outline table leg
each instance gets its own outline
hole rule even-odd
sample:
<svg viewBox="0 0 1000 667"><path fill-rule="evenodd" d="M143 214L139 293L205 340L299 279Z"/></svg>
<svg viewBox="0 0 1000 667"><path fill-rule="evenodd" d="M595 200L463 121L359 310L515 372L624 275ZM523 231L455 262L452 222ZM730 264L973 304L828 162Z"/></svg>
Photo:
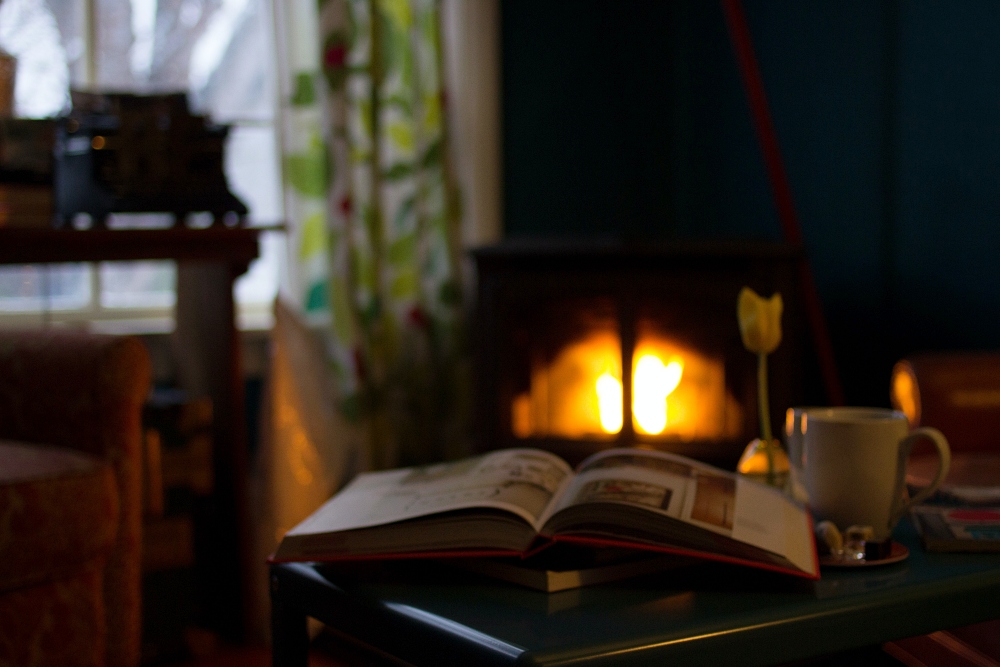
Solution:
<svg viewBox="0 0 1000 667"><path fill-rule="evenodd" d="M178 378L182 388L194 396L210 396L213 403L213 456L214 478L213 501L215 512L205 533L211 536L201 547L202 564L212 577L208 598L213 618L218 619L216 629L231 641L239 641L255 623L251 614L254 589L252 575L255 571L247 510L248 457L246 444L243 377L240 366L240 339L236 329L233 290L234 269L223 262L182 261L178 263L177 279L176 327L171 341L177 350Z"/></svg>
<svg viewBox="0 0 1000 667"><path fill-rule="evenodd" d="M272 576L271 583L272 631L272 667L308 667L309 640L306 615L282 598L277 577Z"/></svg>

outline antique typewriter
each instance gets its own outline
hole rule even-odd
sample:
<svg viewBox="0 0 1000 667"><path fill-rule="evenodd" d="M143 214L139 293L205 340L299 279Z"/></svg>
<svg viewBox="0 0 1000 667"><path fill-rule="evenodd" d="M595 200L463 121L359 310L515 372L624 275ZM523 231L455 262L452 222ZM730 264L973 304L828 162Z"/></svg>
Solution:
<svg viewBox="0 0 1000 667"><path fill-rule="evenodd" d="M112 213L168 213L174 215L174 224L182 224L191 213L209 213L213 224L238 225L244 221L248 208L229 190L223 170L224 149L229 127L211 123L208 118L190 113L185 93L142 95L120 93L86 93L73 91L72 112L56 121L54 149L54 205L56 226L66 226L80 214L88 214L94 227L103 227Z"/></svg>

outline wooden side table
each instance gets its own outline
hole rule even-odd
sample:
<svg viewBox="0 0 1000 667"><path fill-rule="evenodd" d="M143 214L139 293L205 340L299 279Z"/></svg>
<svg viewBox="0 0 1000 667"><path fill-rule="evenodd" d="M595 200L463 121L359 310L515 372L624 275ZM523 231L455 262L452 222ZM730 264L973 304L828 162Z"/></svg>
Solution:
<svg viewBox="0 0 1000 667"><path fill-rule="evenodd" d="M176 228L164 229L96 230L0 228L0 264L156 260L177 260L176 341L186 354L180 372L191 389L211 396L214 410L213 424L216 520L211 529L214 536L210 568L215 574L212 595L220 607L212 615L219 619L219 630L231 638L240 638L248 620L250 581L251 535L247 512L248 459L240 343L235 323L233 283L257 256L259 229L214 227L203 229Z"/></svg>

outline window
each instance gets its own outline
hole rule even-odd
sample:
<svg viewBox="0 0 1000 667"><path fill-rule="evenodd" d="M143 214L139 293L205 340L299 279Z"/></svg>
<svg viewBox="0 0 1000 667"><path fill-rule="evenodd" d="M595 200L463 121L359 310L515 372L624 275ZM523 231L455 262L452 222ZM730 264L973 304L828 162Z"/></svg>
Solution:
<svg viewBox="0 0 1000 667"><path fill-rule="evenodd" d="M225 171L231 190L249 206L251 225L270 226L283 218L279 153L275 128L274 58L269 0L5 0L0 5L0 46L19 59L15 93L16 115L28 117L55 116L69 109L69 87L141 92L187 91L191 110L231 126L226 152ZM172 330L176 267L170 262L108 262L97 264L0 267L0 322L11 324L88 323L91 328L108 331L159 332ZM261 233L261 256L235 285L240 324L244 328L267 328L270 324L270 305L276 292L285 236L277 232ZM113 215L110 226L144 226L170 225L169 215Z"/></svg>

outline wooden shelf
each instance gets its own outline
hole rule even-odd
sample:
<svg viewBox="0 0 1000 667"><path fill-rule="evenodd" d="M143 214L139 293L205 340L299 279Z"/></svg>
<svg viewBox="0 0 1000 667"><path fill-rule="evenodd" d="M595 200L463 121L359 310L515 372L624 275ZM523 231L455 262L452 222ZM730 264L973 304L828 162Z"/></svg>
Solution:
<svg viewBox="0 0 1000 667"><path fill-rule="evenodd" d="M223 262L229 266L234 276L244 273L252 260L258 256L258 238L261 228L238 228L212 227L201 229L178 227L165 229L80 230L58 229L0 228L0 264L24 264L37 263L172 259L179 261L205 262Z"/></svg>

